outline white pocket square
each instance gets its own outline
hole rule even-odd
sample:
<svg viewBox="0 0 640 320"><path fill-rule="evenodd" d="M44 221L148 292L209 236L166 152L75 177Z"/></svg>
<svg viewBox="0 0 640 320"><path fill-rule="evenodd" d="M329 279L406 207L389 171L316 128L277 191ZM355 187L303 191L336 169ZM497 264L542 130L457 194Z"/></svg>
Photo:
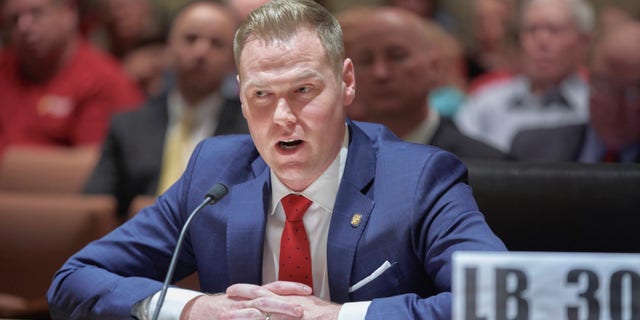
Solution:
<svg viewBox="0 0 640 320"><path fill-rule="evenodd" d="M387 260L371 274L358 282L349 288L349 293L351 293L359 289L372 281L378 277L382 274L393 265Z"/></svg>

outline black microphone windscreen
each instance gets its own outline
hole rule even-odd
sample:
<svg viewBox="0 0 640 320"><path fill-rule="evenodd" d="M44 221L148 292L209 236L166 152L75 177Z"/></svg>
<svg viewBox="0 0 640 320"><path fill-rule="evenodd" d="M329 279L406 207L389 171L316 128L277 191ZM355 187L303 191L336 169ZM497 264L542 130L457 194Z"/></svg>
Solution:
<svg viewBox="0 0 640 320"><path fill-rule="evenodd" d="M211 201L216 202L227 194L228 190L228 189L224 184L220 183L216 183L216 184L212 186L208 192L207 191L206 197L211 197Z"/></svg>

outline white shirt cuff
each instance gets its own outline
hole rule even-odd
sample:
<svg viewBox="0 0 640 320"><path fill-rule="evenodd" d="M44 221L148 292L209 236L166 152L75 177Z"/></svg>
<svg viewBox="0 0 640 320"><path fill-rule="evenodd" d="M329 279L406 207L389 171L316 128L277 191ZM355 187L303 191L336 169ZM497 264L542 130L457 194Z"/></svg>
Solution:
<svg viewBox="0 0 640 320"><path fill-rule="evenodd" d="M364 320L369 306L372 301L364 301L360 302L356 302L348 303L343 304L341 308L338 316L338 320Z"/></svg>
<svg viewBox="0 0 640 320"><path fill-rule="evenodd" d="M186 304L194 298L205 294L196 291L178 288L168 288L168 290L160 312L158 316L158 320L179 320L181 314ZM134 307L134 313L139 319L144 320L151 319L156 308L158 300L160 296L160 290L151 297L146 299L140 304Z"/></svg>

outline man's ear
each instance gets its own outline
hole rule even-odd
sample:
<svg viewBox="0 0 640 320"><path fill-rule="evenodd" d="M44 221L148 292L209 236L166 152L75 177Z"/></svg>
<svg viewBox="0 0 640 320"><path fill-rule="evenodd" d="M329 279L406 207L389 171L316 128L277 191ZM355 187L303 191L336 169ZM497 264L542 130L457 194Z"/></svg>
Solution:
<svg viewBox="0 0 640 320"><path fill-rule="evenodd" d="M343 64L342 76L343 96L343 105L346 106L350 105L353 101L355 97L356 84L354 67L352 62L348 57Z"/></svg>

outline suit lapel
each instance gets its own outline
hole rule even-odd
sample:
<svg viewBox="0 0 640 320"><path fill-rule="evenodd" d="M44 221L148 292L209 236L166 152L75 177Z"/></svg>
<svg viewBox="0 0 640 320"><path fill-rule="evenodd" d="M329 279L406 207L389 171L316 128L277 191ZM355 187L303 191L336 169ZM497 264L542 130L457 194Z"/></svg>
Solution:
<svg viewBox="0 0 640 320"><path fill-rule="evenodd" d="M228 220L226 248L230 283L245 283L262 284L262 260L268 198L270 194L269 171L261 164L262 169L256 179L237 185L233 186L229 195L234 206ZM265 164L261 159L255 161Z"/></svg>
<svg viewBox="0 0 640 320"><path fill-rule="evenodd" d="M349 302L349 296L348 289L351 282L351 272L357 246L359 240L362 235L374 206L374 201L367 194L375 174L375 151L371 145L371 142L361 130L350 123L350 132L351 136L348 155L344 171L335 205L328 236L327 259L331 300L340 303ZM360 222L356 223L358 219L358 214Z"/></svg>

